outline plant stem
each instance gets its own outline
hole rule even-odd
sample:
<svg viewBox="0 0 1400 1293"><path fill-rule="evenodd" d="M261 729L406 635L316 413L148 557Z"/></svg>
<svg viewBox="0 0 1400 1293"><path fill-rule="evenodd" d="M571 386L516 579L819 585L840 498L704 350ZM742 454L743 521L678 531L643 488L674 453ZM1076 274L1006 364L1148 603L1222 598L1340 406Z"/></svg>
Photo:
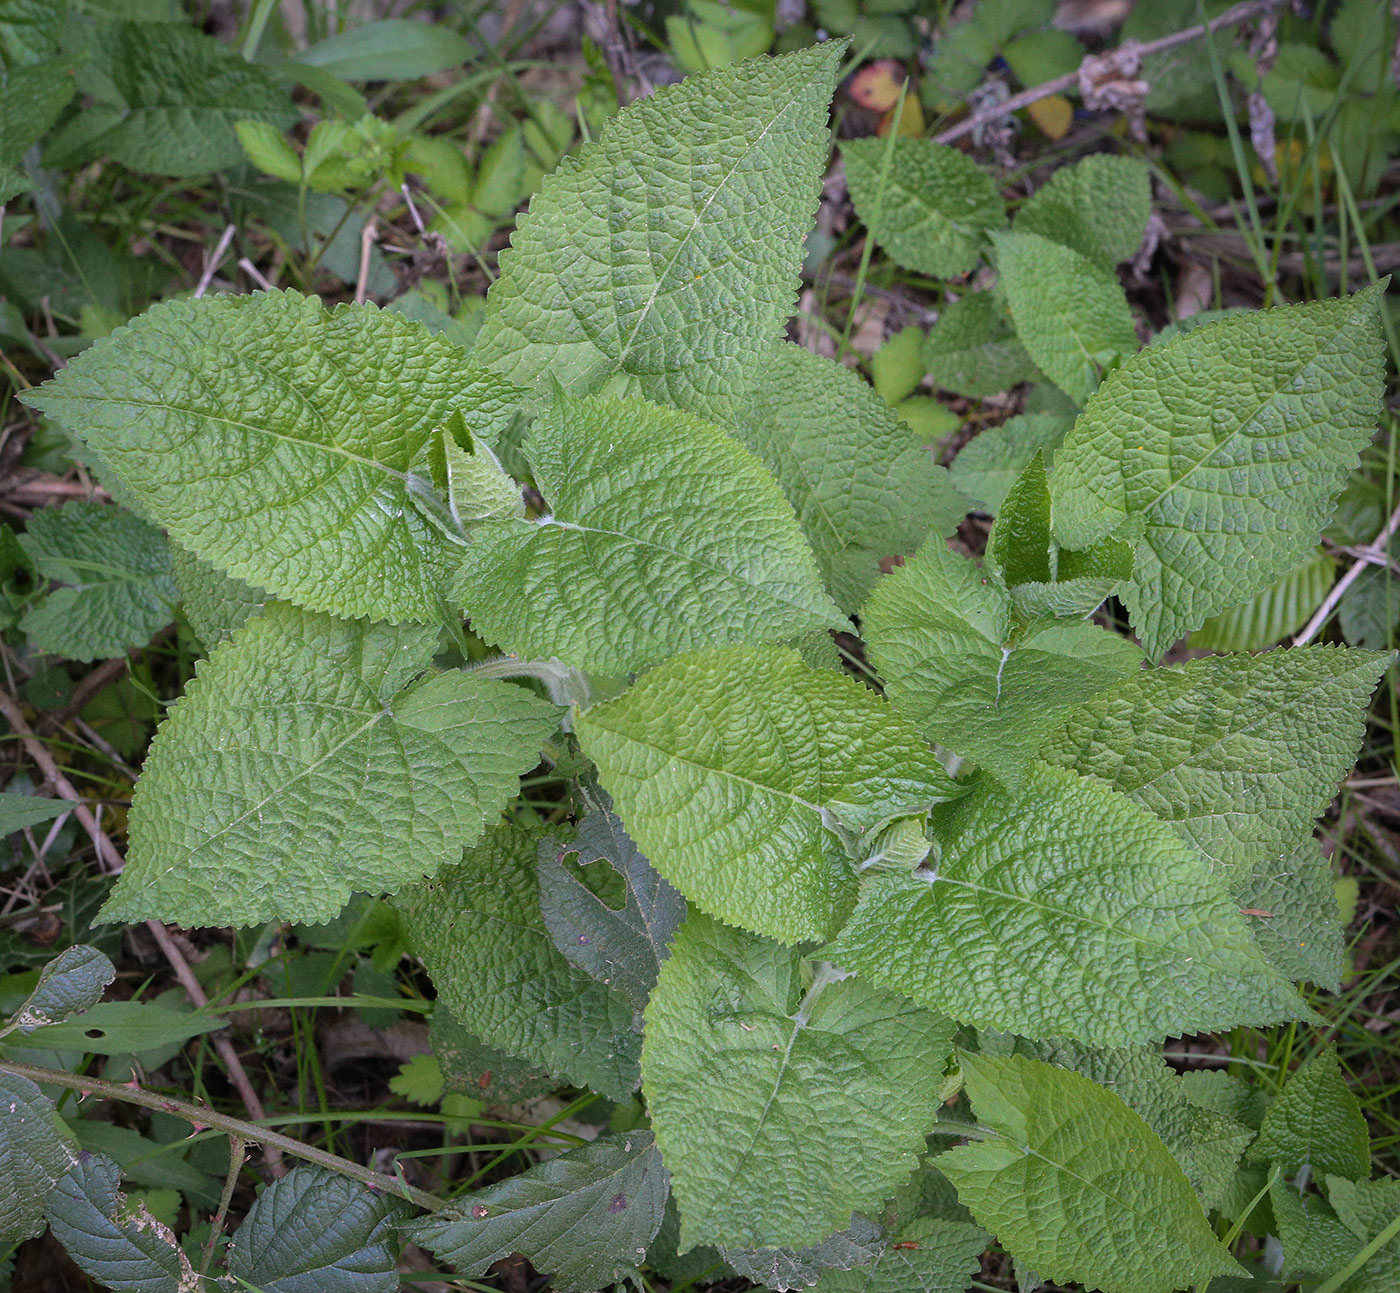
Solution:
<svg viewBox="0 0 1400 1293"><path fill-rule="evenodd" d="M359 1181L371 1187L407 1200L425 1210L437 1212L448 1206L447 1201L362 1165L286 1136L259 1125L135 1086L118 1084L94 1077L84 1076L0 1058L0 1071L23 1077L37 1084L46 1084L171 1114L201 1128L212 1128L244 1142L253 1142L276 1148L287 1154Z"/></svg>

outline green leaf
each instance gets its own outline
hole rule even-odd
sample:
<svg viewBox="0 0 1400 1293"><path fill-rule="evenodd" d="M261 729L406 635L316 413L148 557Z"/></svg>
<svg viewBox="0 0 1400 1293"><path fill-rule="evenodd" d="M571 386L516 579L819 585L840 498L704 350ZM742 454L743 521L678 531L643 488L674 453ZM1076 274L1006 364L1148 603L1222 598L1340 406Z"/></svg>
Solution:
<svg viewBox="0 0 1400 1293"><path fill-rule="evenodd" d="M490 442L513 414L514 391L499 379L470 369L462 351L398 313L347 304L328 311L314 298L278 292L164 302L84 352L53 381L27 395L33 405L84 437L181 547L255 587L331 614L436 623L442 619L442 595L465 550L465 537L441 520L446 511L426 471L433 435L458 412L471 430Z"/></svg>
<svg viewBox="0 0 1400 1293"><path fill-rule="evenodd" d="M827 108L845 41L834 41L776 59L756 59L691 76L626 108L539 189L518 226L488 299L488 316L473 353L476 361L526 386L549 379L578 394L596 390L617 373L645 396L730 424L745 406L762 358L781 335L798 287L803 235L816 207L828 155Z"/></svg>
<svg viewBox="0 0 1400 1293"><path fill-rule="evenodd" d="M448 1093L465 1095L491 1105L508 1106L551 1091L559 1084L542 1070L484 1042L455 1019L444 1005L435 1007L430 1023L430 1043L439 1067L444 1089Z"/></svg>
<svg viewBox="0 0 1400 1293"><path fill-rule="evenodd" d="M935 1217L916 1218L903 1226L872 1265L824 1274L819 1284L820 1293L965 1293L981 1268L980 1256L988 1244L988 1235L977 1225Z"/></svg>
<svg viewBox="0 0 1400 1293"><path fill-rule="evenodd" d="M949 535L968 511L970 502L950 486L946 470L936 464L929 448L855 372L792 344L775 346L755 395L739 424L738 436L767 464L792 505L829 587L842 610L851 613L863 602L878 578L881 559L912 552L928 534Z"/></svg>
<svg viewBox="0 0 1400 1293"><path fill-rule="evenodd" d="M478 634L520 655L558 658L580 669L615 675L714 641L791 639L813 629L844 627L847 623L827 596L791 508L760 461L719 428L690 415L639 401L559 397L548 414L535 424L523 448L551 514L536 521L508 520L480 525L465 555L460 588Z"/></svg>
<svg viewBox="0 0 1400 1293"><path fill-rule="evenodd" d="M1334 1177L1327 1180L1328 1198L1338 1218L1357 1239L1356 1252L1369 1243L1400 1216L1400 1182L1391 1176L1371 1181L1350 1181ZM1400 1278L1400 1238L1393 1237L1370 1257L1359 1273L1345 1284L1346 1293L1382 1293L1395 1287Z"/></svg>
<svg viewBox="0 0 1400 1293"><path fill-rule="evenodd" d="M1356 1237L1337 1217L1327 1201L1318 1195L1300 1193L1295 1186L1280 1180L1270 1188L1269 1200L1274 1216L1283 1259L1280 1273L1297 1277L1307 1274L1323 1277L1347 1265L1361 1246ZM1364 1276L1362 1282L1350 1281L1344 1286L1348 1293L1364 1293Z"/></svg>
<svg viewBox="0 0 1400 1293"><path fill-rule="evenodd" d="M207 653L227 640L251 618L263 610L268 600L267 594L231 576L181 548L172 546L170 552L173 575L183 609L192 629Z"/></svg>
<svg viewBox="0 0 1400 1293"><path fill-rule="evenodd" d="M850 1225L815 1245L798 1249L787 1247L748 1249L721 1247L719 1251L725 1263L738 1275L780 1293L811 1287L820 1282L824 1272L842 1271L874 1262L886 1248L887 1241L881 1228L866 1218L853 1214Z"/></svg>
<svg viewBox="0 0 1400 1293"><path fill-rule="evenodd" d="M1369 1134L1364 1116L1341 1071L1334 1046L1326 1046L1293 1073L1267 1111L1249 1157L1254 1161L1276 1165L1289 1178L1308 1168L1315 1181L1331 1176L1364 1181L1370 1174Z"/></svg>
<svg viewBox="0 0 1400 1293"><path fill-rule="evenodd" d="M23 1036L42 1026L57 1023L94 1006L101 998L104 990L116 977L115 967L105 954L91 946L77 945L66 949L55 959L44 966L34 990L9 1022Z"/></svg>
<svg viewBox="0 0 1400 1293"><path fill-rule="evenodd" d="M1335 580L1336 564L1330 553L1319 547L1303 562L1286 573L1274 584L1240 605L1212 617L1190 636L1188 644L1191 648L1219 651L1255 651L1274 645L1298 632L1321 603Z"/></svg>
<svg viewBox="0 0 1400 1293"><path fill-rule="evenodd" d="M498 827L458 865L443 869L437 879L399 892L394 901L406 918L411 937L443 1003L463 1026L482 1040L574 1084L591 1087L611 1099L624 1100L637 1086L639 1041L633 1029L634 1013L628 999L569 965L556 949L542 919L536 869L538 837L518 828Z"/></svg>
<svg viewBox="0 0 1400 1293"><path fill-rule="evenodd" d="M1054 553L1050 530L1051 504L1047 474L1043 455L1037 451L1009 490L987 539L985 567L996 573L1005 585L1012 587L1030 582L1049 582L1053 579L1052 564Z"/></svg>
<svg viewBox="0 0 1400 1293"><path fill-rule="evenodd" d="M7 791L0 793L0 838L25 828L49 821L72 809L72 805L68 800L39 797Z"/></svg>
<svg viewBox="0 0 1400 1293"><path fill-rule="evenodd" d="M83 1154L49 1192L45 1206L54 1236L81 1270L115 1293L194 1293L200 1286L199 1279L172 1231L152 1215L139 1200L129 1200L119 1190L120 1171L116 1163L105 1155Z"/></svg>
<svg viewBox="0 0 1400 1293"><path fill-rule="evenodd" d="M59 39L67 9L67 0L0 0L0 60L12 68L37 62L58 52Z"/></svg>
<svg viewBox="0 0 1400 1293"><path fill-rule="evenodd" d="M1009 591L990 580L974 563L950 551L940 538L928 541L910 561L880 581L862 613L863 635L892 702L930 739L988 767L996 776L1013 783L1054 725L1079 704L1135 671L1142 657L1129 641L1094 624L1043 622L1021 626Z"/></svg>
<svg viewBox="0 0 1400 1293"><path fill-rule="evenodd" d="M0 1241L17 1242L44 1233L44 1198L51 1186L67 1171L75 1156L55 1128L55 1105L34 1083L23 1077L0 1071L0 1145Z"/></svg>
<svg viewBox="0 0 1400 1293"><path fill-rule="evenodd" d="M465 38L444 24L400 19L367 22L323 39L294 55L296 62L319 68L349 81L385 81L412 80L456 68L472 59L476 48Z"/></svg>
<svg viewBox="0 0 1400 1293"><path fill-rule="evenodd" d="M130 817L128 864L102 914L104 920L168 919L188 926L260 923L269 919L324 921L336 916L354 890L391 891L454 860L504 806L556 723L558 711L518 686L455 671L413 680L431 665L438 630L340 621L277 603L212 653L156 735L135 795Z"/></svg>
<svg viewBox="0 0 1400 1293"><path fill-rule="evenodd" d="M686 913L685 898L652 868L609 807L601 806L590 811L580 823L575 838L569 843L547 840L541 843L538 873L542 918L558 950L570 964L627 996L636 1010L644 1009L670 942ZM605 861L625 882L625 905L617 911L565 868L562 859L572 855L579 867Z"/></svg>
<svg viewBox="0 0 1400 1293"><path fill-rule="evenodd" d="M1138 341L1128 301L1114 273L1076 251L1034 233L1015 232L993 235L1000 284L1019 338L1035 365L1081 406L1096 389L1104 371L1137 352Z"/></svg>
<svg viewBox="0 0 1400 1293"><path fill-rule="evenodd" d="M144 646L155 632L170 622L179 594L171 574L170 549L161 532L121 507L76 500L58 507L36 510L19 541L40 574L65 586L52 591L25 613L20 625L30 643L41 651L82 661L121 656L128 648Z"/></svg>
<svg viewBox="0 0 1400 1293"><path fill-rule="evenodd" d="M1095 153L1074 164L1061 167L1019 208L1013 226L1014 233L1039 235L1063 245L1110 269L1135 254L1141 242L1151 213L1151 195L1148 168L1137 159Z"/></svg>
<svg viewBox="0 0 1400 1293"><path fill-rule="evenodd" d="M1292 853L1264 858L1254 864L1248 877L1239 882L1236 892L1261 951L1272 964L1291 980L1307 980L1330 992L1338 992L1346 965L1346 940L1339 913L1335 878L1330 863L1321 853L1316 840L1308 839Z"/></svg>
<svg viewBox="0 0 1400 1293"><path fill-rule="evenodd" d="M238 120L257 119L286 130L300 118L285 92L264 68L244 60L216 39L182 24L104 23L93 46L99 67L107 74L120 104L113 127L90 142L89 154L108 157L135 170L178 177L199 175L237 165L244 157L233 127Z"/></svg>
<svg viewBox="0 0 1400 1293"><path fill-rule="evenodd" d="M519 1251L539 1270L550 1275L550 1287L558 1293L586 1293L635 1276L643 1254L662 1223L668 1191L668 1176L649 1130L609 1133L493 1186L464 1195L445 1210L405 1227L411 1239L455 1266L460 1276L470 1279L484 1275L493 1263Z"/></svg>
<svg viewBox="0 0 1400 1293"><path fill-rule="evenodd" d="M99 1002L78 1016L37 1028L28 1036L27 1047L107 1055L138 1054L186 1041L227 1027L227 1022L214 1016L137 1001Z"/></svg>
<svg viewBox="0 0 1400 1293"><path fill-rule="evenodd" d="M1018 791L991 783L938 815L938 847L926 870L877 873L863 886L857 911L825 955L873 982L969 1024L1038 1037L1068 1037L1099 1045L1126 1045L1187 1033L1311 1016L1292 986L1266 963L1254 945L1237 909L1203 859L1143 809L1094 780L1034 763Z"/></svg>
<svg viewBox="0 0 1400 1293"><path fill-rule="evenodd" d="M949 478L959 490L979 501L983 510L993 515L998 512L1016 479L1037 453L1042 454L1047 469L1051 466L1054 454L1074 419L1042 413L1022 415L980 432L961 449L949 469Z"/></svg>
<svg viewBox="0 0 1400 1293"><path fill-rule="evenodd" d="M1095 777L1136 800L1211 859L1217 872L1232 886L1243 881L1254 862L1293 850L1305 841L1358 754L1370 696L1392 656L1316 644L1254 656L1219 656L1139 673L1083 705L1046 738L1041 757Z"/></svg>
<svg viewBox="0 0 1400 1293"><path fill-rule="evenodd" d="M997 183L982 167L959 149L924 138L898 138L892 142L884 138L869 137L842 142L842 153L850 195L860 219L890 256L905 269L938 277L957 277L977 267L985 246L985 231L1006 226L1006 212Z"/></svg>
<svg viewBox="0 0 1400 1293"><path fill-rule="evenodd" d="M1080 548L1115 532L1136 544L1135 585L1126 596L1133 624L1153 657L1209 618L1265 590L1313 551L1335 499L1376 427L1383 382L1378 287L1347 297L1228 317L1150 347L1110 375L1076 424L1057 456L1053 484L1056 530L1061 541Z"/></svg>
<svg viewBox="0 0 1400 1293"><path fill-rule="evenodd" d="M871 381L875 391L885 403L895 407L918 389L925 374L920 357L925 334L918 326L910 325L895 333L882 343L870 360ZM783 347L774 348L781 353Z"/></svg>
<svg viewBox="0 0 1400 1293"><path fill-rule="evenodd" d="M1021 1057L963 1056L962 1069L975 1115L995 1137L955 1148L937 1160L979 1222L996 1234L1002 1245L1051 1281L1079 1283L1111 1293L1167 1293L1221 1275L1240 1274L1241 1269L1216 1239L1185 1175L1152 1130L1116 1096L1079 1074Z"/></svg>
<svg viewBox="0 0 1400 1293"><path fill-rule="evenodd" d="M840 926L854 901L860 844L893 818L925 812L930 805L961 793L909 723L853 678L828 670L812 670L790 649L733 647L681 656L644 675L625 695L576 715L575 730L625 825L653 866L695 904L727 921L786 942L829 937Z"/></svg>
<svg viewBox="0 0 1400 1293"><path fill-rule="evenodd" d="M229 1275L265 1293L393 1293L401 1287L395 1264L397 1252L394 1231L410 1209L401 1201L319 1167L299 1165L264 1189L235 1233L228 1257Z"/></svg>
<svg viewBox="0 0 1400 1293"><path fill-rule="evenodd" d="M935 1113L952 1034L949 1021L823 966L806 976L799 953L693 913L679 932L647 1010L642 1083L659 1145L671 1173L682 1219L682 1246L721 1241L740 1248L805 1247L850 1223L852 1211L871 1211L908 1179Z"/></svg>
<svg viewBox="0 0 1400 1293"><path fill-rule="evenodd" d="M43 135L58 118L74 93L73 65L70 61L58 59L13 69L6 74L0 70L0 167L19 167L28 148Z"/></svg>
<svg viewBox="0 0 1400 1293"><path fill-rule="evenodd" d="M1037 375L1037 368L1016 336L1004 306L992 292L971 292L944 308L924 342L920 357L936 387L971 398L996 394Z"/></svg>

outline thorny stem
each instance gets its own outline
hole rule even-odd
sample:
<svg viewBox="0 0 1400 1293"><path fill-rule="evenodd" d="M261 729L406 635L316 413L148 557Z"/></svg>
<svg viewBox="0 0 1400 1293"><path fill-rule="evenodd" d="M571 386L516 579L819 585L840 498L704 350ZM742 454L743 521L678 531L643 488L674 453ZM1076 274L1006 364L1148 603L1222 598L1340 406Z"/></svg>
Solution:
<svg viewBox="0 0 1400 1293"><path fill-rule="evenodd" d="M247 1143L242 1137L230 1135L229 1139L230 1145L230 1164L216 1214L212 1221L210 1234L204 1246L199 1272L201 1280L205 1277L225 1222L245 1159Z"/></svg>
<svg viewBox="0 0 1400 1293"><path fill-rule="evenodd" d="M208 1108L146 1090L138 1085L117 1084L96 1077L84 1076L0 1058L0 1071L23 1077L37 1084L54 1085L85 1094L136 1105L182 1118L199 1129L212 1128L238 1140L276 1148L289 1155L359 1181L377 1190L403 1198L428 1211L437 1212L449 1206L447 1201L397 1179L251 1122L229 1116Z"/></svg>

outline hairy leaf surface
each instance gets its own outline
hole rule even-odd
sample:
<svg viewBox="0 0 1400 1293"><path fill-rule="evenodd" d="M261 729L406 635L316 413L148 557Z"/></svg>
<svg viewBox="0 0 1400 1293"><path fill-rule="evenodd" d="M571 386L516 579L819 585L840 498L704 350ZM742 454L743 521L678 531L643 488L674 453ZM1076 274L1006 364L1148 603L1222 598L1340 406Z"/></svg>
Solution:
<svg viewBox="0 0 1400 1293"><path fill-rule="evenodd" d="M1151 191L1147 167L1137 159L1105 154L1093 154L1072 165L1059 167L1018 210L1013 226L1014 232L1039 234L1111 269L1137 252L1151 214Z"/></svg>
<svg viewBox="0 0 1400 1293"><path fill-rule="evenodd" d="M1286 573L1272 585L1241 604L1213 616L1189 636L1188 646L1222 652L1260 650L1276 644L1298 632L1317 609L1331 587L1336 575L1336 563L1329 551L1319 548L1299 565Z"/></svg>
<svg viewBox="0 0 1400 1293"><path fill-rule="evenodd" d="M680 931L647 1010L642 1079L659 1146L671 1171L682 1218L682 1246L715 1241L750 1248L812 1245L850 1222L853 1210L871 1211L909 1177L934 1114L953 1029L949 1021L852 978L830 982L821 967L805 991L799 953L693 913Z"/></svg>
<svg viewBox="0 0 1400 1293"><path fill-rule="evenodd" d="M1333 1176L1327 1180L1328 1198L1338 1218L1356 1238L1356 1250L1349 1256L1348 1261L1380 1234L1400 1213L1400 1182L1391 1177L1353 1182ZM1380 1293L1395 1288L1400 1276L1400 1239L1394 1236L1370 1257L1360 1271L1344 1287L1348 1293Z"/></svg>
<svg viewBox="0 0 1400 1293"><path fill-rule="evenodd" d="M1309 981L1330 992L1338 992L1346 965L1346 939L1340 918L1335 879L1330 862L1321 855L1316 839L1307 839L1296 851L1280 856L1268 856L1255 863L1235 891L1250 922L1257 943L1267 959L1290 979Z"/></svg>
<svg viewBox="0 0 1400 1293"><path fill-rule="evenodd" d="M788 942L830 937L854 903L860 840L894 817L917 813L960 792L912 726L861 684L832 670L812 670L787 648L732 647L682 656L644 675L626 694L577 715L574 728L633 839L658 871L699 907L734 924Z"/></svg>
<svg viewBox="0 0 1400 1293"><path fill-rule="evenodd" d="M379 626L333 619L281 604L270 607L209 656L156 736L132 804L127 866L102 913L105 920L167 919L186 925L252 924L270 919L331 920L355 890L391 891L437 869L479 838L485 825L505 804L557 721L558 711L520 687L456 671L412 681L431 664L438 630Z"/></svg>
<svg viewBox="0 0 1400 1293"><path fill-rule="evenodd" d="M1306 1166L1316 1181L1333 1175L1350 1180L1366 1179L1370 1173L1369 1135L1365 1118L1341 1071L1334 1045L1320 1050L1291 1075L1265 1115L1257 1139L1249 1152L1251 1160L1278 1165L1285 1177L1294 1177Z"/></svg>
<svg viewBox="0 0 1400 1293"><path fill-rule="evenodd" d="M978 1225L936 1217L919 1217L905 1224L874 1263L844 1271L834 1271L823 1276L818 1285L821 1293L965 1293L981 1267L980 1257L988 1242L988 1236Z"/></svg>
<svg viewBox="0 0 1400 1293"><path fill-rule="evenodd" d="M1073 419L1050 413L1017 416L1000 425L983 430L961 449L949 469L949 477L957 488L977 500L985 511L996 515L1014 482L1036 454L1042 453L1047 470L1052 465L1053 455L1072 423Z"/></svg>
<svg viewBox="0 0 1400 1293"><path fill-rule="evenodd" d="M261 612L268 600L267 594L229 575L181 548L171 547L172 570L182 607L193 631L208 652L228 639L251 618Z"/></svg>
<svg viewBox="0 0 1400 1293"><path fill-rule="evenodd" d="M887 1240L881 1228L867 1218L853 1214L850 1226L829 1236L818 1244L802 1248L774 1247L752 1249L720 1248L719 1252L730 1269L742 1277L780 1293L816 1286L825 1274L871 1263L887 1247Z"/></svg>
<svg viewBox="0 0 1400 1293"><path fill-rule="evenodd" d="M971 292L944 308L921 348L921 360L937 387L968 397L990 396L1036 376L1037 368L1015 333L1004 306L992 292Z"/></svg>

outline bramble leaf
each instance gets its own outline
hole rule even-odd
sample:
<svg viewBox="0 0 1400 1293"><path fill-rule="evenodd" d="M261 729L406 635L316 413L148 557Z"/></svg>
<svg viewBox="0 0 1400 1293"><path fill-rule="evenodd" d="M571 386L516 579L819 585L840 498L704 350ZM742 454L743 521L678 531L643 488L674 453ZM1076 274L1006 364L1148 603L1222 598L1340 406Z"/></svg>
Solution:
<svg viewBox="0 0 1400 1293"><path fill-rule="evenodd" d="M187 925L251 924L275 918L316 922L334 918L355 890L392 891L455 858L503 807L556 724L558 711L518 686L454 671L412 681L431 666L438 630L388 627L336 620L277 603L211 654L156 736L133 800L127 865L101 915L104 920L168 919Z"/></svg>
<svg viewBox="0 0 1400 1293"><path fill-rule="evenodd" d="M44 1196L74 1162L74 1153L55 1128L55 1106L31 1080L21 1076L0 1072L0 1154L0 1242L19 1242L44 1232Z"/></svg>
<svg viewBox="0 0 1400 1293"><path fill-rule="evenodd" d="M93 1006L101 999L105 987L114 981L117 971L107 956L93 946L76 945L66 949L55 959L44 966L34 989L10 1021L21 1035L31 1034L36 1028L60 1022Z"/></svg>
<svg viewBox="0 0 1400 1293"><path fill-rule="evenodd" d="M629 833L657 870L697 906L727 921L788 943L831 936L854 903L860 844L895 817L924 813L933 804L961 793L909 723L857 681L834 671L810 669L788 648L730 647L678 657L644 675L624 695L576 715L575 729Z"/></svg>
<svg viewBox="0 0 1400 1293"><path fill-rule="evenodd" d="M853 1210L872 1211L910 1176L936 1108L953 1029L949 1021L860 982L817 967L813 979L804 978L800 953L693 913L678 934L646 1012L642 1081L659 1146L669 1167L682 1218L682 1246L721 1241L738 1248L801 1247L819 1243L835 1229L849 1224Z"/></svg>

